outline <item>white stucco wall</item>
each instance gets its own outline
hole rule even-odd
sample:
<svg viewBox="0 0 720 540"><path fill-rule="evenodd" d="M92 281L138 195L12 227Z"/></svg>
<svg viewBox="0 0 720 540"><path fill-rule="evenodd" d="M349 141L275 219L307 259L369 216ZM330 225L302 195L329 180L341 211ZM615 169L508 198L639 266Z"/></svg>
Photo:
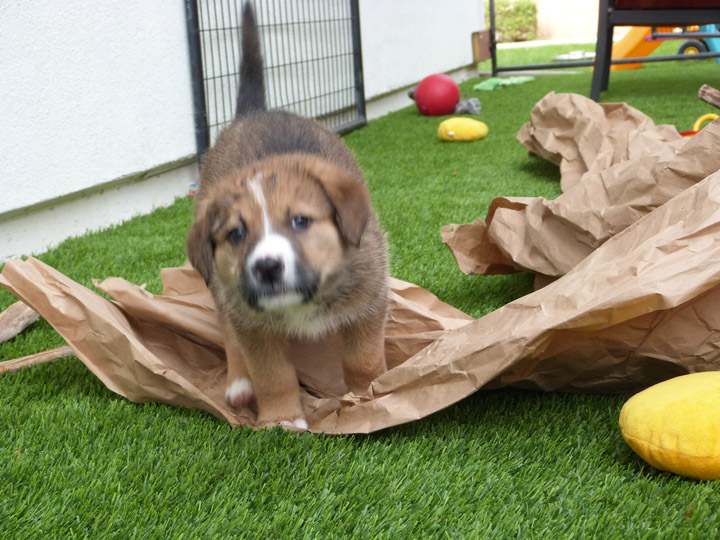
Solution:
<svg viewBox="0 0 720 540"><path fill-rule="evenodd" d="M187 156L195 151L192 100L183 2L176 0L66 0L59 2L48 0L1 0L0 5L0 138L0 213L41 203Z"/></svg>
<svg viewBox="0 0 720 540"><path fill-rule="evenodd" d="M484 29L483 1L477 0L455 0L451 2L443 2L436 0L360 0L361 35L363 52L363 67L366 99L370 99L416 83L429 74L450 71L473 63L472 54L471 33Z"/></svg>

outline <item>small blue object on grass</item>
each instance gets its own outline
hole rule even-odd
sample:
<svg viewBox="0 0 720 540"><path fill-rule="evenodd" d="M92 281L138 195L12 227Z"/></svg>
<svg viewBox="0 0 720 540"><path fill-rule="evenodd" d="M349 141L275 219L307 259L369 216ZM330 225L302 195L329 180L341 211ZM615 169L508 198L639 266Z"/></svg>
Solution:
<svg viewBox="0 0 720 540"><path fill-rule="evenodd" d="M704 40L707 46L709 51L714 52L720 52L720 37L711 37ZM707 33L714 33L718 32L718 26L713 24L714 25L706 25L700 26L700 32ZM720 57L715 58L716 62L720 63Z"/></svg>

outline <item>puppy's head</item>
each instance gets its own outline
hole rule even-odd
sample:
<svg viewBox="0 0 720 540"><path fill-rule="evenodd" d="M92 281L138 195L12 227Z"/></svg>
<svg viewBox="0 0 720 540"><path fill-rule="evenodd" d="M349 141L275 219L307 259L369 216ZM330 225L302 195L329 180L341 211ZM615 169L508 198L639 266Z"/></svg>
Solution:
<svg viewBox="0 0 720 540"><path fill-rule="evenodd" d="M187 249L190 262L209 284L214 279L228 295L239 293L246 304L257 310L271 311L301 304L312 300L329 276L337 272L348 250L358 247L371 211L369 193L363 182L350 176L329 162L312 156L297 155L268 158L236 172L210 186L197 201L196 220L188 235Z"/></svg>

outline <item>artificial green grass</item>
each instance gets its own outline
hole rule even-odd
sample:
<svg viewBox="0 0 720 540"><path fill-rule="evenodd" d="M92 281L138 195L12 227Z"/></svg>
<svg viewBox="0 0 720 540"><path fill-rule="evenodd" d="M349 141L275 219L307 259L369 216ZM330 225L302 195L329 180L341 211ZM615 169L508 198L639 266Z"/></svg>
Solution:
<svg viewBox="0 0 720 540"><path fill-rule="evenodd" d="M720 484L697 482L654 470L636 457L623 441L617 426L618 413L627 396L548 394L515 390L484 391L425 419L369 436L329 437L232 428L204 413L154 404L134 404L111 393L74 357L0 376L0 538L648 538L716 538L720 513ZM492 197L504 195L557 197L559 174L555 166L530 156L514 138L535 103L550 91L589 94L590 71L538 77L531 83L492 92L472 92L473 80L461 86L465 94L480 97L490 133L485 140L464 144L438 142L436 132L439 119L420 116L413 107L393 113L345 137L366 173L380 219L390 236L393 275L420 285L474 316L480 316L532 290L530 275L464 276L439 238L440 226L482 218ZM70 240L38 257L87 287L93 279L119 275L159 293L159 269L184 262L184 235L191 221L192 201L184 198L171 207L132 220L116 228ZM660 122L688 129L697 117L713 109L696 98L698 87L717 80L720 64L704 62L648 64L639 71L613 72L603 101L627 101ZM13 358L63 344L47 323L41 322L0 348L0 359ZM0 309L13 300L2 291Z"/></svg>

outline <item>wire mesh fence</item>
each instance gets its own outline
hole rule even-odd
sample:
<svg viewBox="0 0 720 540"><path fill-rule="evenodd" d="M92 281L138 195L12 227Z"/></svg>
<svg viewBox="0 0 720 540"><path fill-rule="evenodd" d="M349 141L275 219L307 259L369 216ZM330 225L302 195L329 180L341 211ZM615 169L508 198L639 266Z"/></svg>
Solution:
<svg viewBox="0 0 720 540"><path fill-rule="evenodd" d="M253 0L265 64L266 99L269 109L281 108L307 117L316 118L330 128L342 132L366 123L362 71L358 0ZM240 39L242 0L186 0L186 5L195 101L195 118L199 153L213 142L218 132L233 120L239 77L239 64L242 53Z"/></svg>

